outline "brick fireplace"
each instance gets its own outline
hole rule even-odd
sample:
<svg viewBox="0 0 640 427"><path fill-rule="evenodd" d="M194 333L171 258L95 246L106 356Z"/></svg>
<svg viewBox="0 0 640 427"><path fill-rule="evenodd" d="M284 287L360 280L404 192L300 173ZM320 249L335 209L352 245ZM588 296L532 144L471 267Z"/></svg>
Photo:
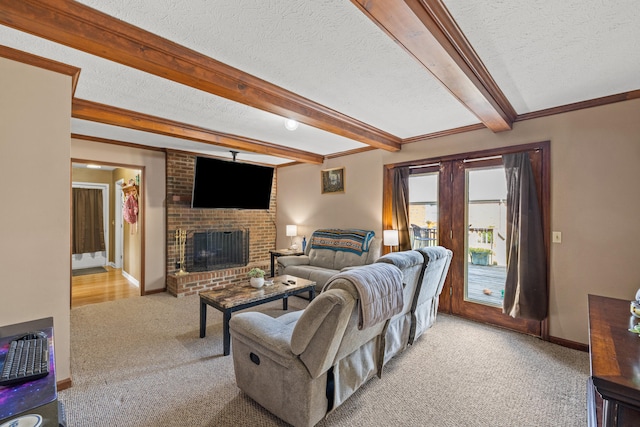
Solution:
<svg viewBox="0 0 640 427"><path fill-rule="evenodd" d="M187 234L186 252L185 257L186 271L195 272L204 272L247 265L249 257L249 230L233 230L215 230L197 231Z"/></svg>
<svg viewBox="0 0 640 427"><path fill-rule="evenodd" d="M167 151L167 196L166 200L167 236L167 291L177 297L185 296L220 287L232 286L239 283L246 283L248 270L256 266L270 274L270 257L269 250L275 248L276 234L275 216L276 208L276 185L277 173L274 174L269 210L211 209L191 209L191 198L196 156L184 153ZM188 238L194 235L202 236L203 234L224 235L241 230L247 234L248 258L227 267L212 266L213 270L193 272L188 269L186 275L177 275L178 250L175 239L175 229L187 230Z"/></svg>

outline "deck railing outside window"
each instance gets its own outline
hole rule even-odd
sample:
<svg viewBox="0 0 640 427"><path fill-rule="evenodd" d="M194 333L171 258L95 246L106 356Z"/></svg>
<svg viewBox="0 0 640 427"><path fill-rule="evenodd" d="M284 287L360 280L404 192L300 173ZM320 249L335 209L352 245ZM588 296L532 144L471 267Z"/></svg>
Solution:
<svg viewBox="0 0 640 427"><path fill-rule="evenodd" d="M432 246L437 246L438 242L438 229L434 227L435 228L430 228L422 227L412 224L412 248L416 249L417 248Z"/></svg>
<svg viewBox="0 0 640 427"><path fill-rule="evenodd" d="M421 227L412 223L412 248L416 248L432 246L436 246L438 242L438 229L435 227L430 228L426 227ZM469 245L478 246L490 249L493 249L494 243L494 238L495 228L485 228L469 227Z"/></svg>

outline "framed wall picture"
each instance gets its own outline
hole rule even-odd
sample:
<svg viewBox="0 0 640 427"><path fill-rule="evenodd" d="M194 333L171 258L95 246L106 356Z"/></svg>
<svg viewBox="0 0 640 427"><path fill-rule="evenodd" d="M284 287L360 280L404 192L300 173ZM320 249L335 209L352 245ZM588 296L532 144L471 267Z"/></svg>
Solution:
<svg viewBox="0 0 640 427"><path fill-rule="evenodd" d="M345 167L340 168L327 169L321 171L321 190L322 194L327 193L345 193Z"/></svg>

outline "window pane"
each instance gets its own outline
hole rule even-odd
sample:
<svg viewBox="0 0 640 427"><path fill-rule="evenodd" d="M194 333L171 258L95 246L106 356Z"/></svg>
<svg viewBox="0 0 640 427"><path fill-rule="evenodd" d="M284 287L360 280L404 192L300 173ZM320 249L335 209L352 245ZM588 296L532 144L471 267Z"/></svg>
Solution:
<svg viewBox="0 0 640 427"><path fill-rule="evenodd" d="M466 301L501 307L503 299L506 274L506 180L503 166L488 168L467 170L467 194L466 215L468 231L467 235L466 248L468 252L465 297Z"/></svg>
<svg viewBox="0 0 640 427"><path fill-rule="evenodd" d="M412 227L411 232L412 248L415 248L438 245L438 172L428 173L429 174L411 175L409 179L409 221Z"/></svg>

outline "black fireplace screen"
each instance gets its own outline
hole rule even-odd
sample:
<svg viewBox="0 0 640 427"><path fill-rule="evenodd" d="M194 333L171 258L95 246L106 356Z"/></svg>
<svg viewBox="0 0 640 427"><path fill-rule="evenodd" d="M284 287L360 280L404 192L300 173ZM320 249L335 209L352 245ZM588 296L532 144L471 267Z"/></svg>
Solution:
<svg viewBox="0 0 640 427"><path fill-rule="evenodd" d="M195 232L187 239L185 256L188 272L208 271L226 268L247 265L249 257L249 230L233 230L231 231L209 231Z"/></svg>

